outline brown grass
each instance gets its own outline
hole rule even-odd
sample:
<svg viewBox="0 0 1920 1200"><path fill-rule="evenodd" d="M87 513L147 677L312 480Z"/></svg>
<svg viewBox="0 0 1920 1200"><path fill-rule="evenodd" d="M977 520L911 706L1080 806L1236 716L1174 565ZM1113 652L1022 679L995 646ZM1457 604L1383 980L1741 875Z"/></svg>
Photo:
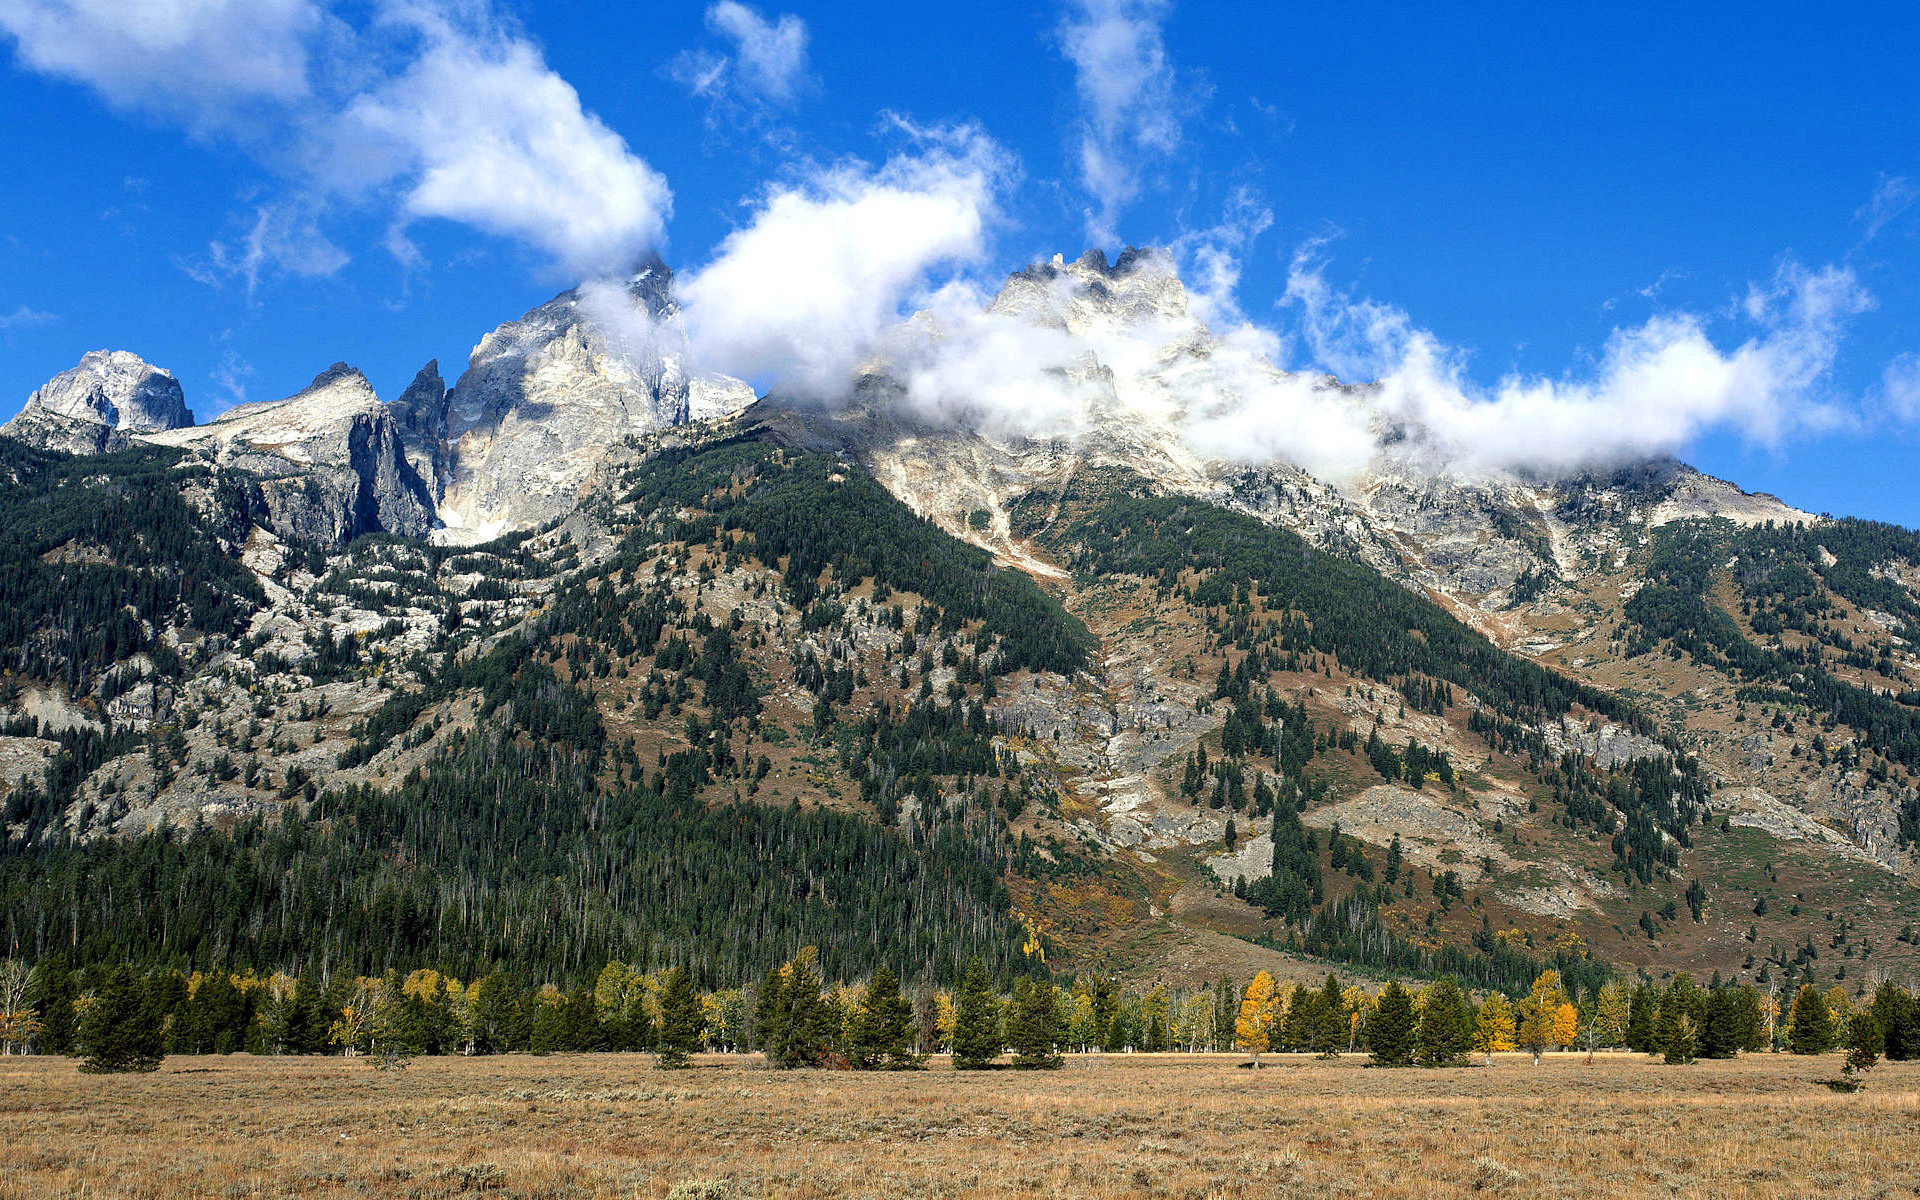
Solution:
<svg viewBox="0 0 1920 1200"><path fill-rule="evenodd" d="M419 1060L405 1071L376 1072L361 1060L170 1058L156 1076L85 1077L63 1059L0 1059L0 1197L344 1196L665 1197L1214 1197L1494 1195L1572 1197L1914 1196L1920 1180L1913 1139L1920 1115L1920 1066L1883 1065L1864 1094L1837 1095L1819 1086L1839 1062L1763 1055L1679 1069L1632 1057L1553 1056L1539 1068L1505 1055L1492 1067L1427 1072L1365 1069L1357 1056L1331 1064L1269 1055L1270 1070L1243 1070L1236 1056L1131 1056L1079 1058L1059 1073L954 1073L942 1061L920 1074L778 1073L720 1056L687 1073L659 1073L641 1056L578 1056Z"/></svg>

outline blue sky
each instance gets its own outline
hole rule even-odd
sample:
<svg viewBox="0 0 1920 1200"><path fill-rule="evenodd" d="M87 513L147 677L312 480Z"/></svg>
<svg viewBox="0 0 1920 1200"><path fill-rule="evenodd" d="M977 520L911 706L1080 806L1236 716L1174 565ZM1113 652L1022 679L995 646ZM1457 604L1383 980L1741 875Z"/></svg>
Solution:
<svg viewBox="0 0 1920 1200"><path fill-rule="evenodd" d="M1604 363L1618 330L1721 354L1736 382L1758 377L1765 401L1703 400L1695 417L1647 436L1708 470L1808 508L1920 524L1920 493L1908 483L1920 437L1920 105L1920 19L1902 6L1634 5L1181 4L1126 0L974 4L965 13L893 3L519 4L198 0L177 6L183 26L109 0L0 0L0 165L0 415L89 348L129 348L176 372L203 419L233 402L285 396L336 359L354 363L390 397L432 356L451 378L482 333L648 240L685 271L726 259L729 233L756 227L778 197L870 196L874 188L949 198L970 179L952 229L861 267L900 309L954 276L985 282L1034 258L1132 242L1225 252L1239 272L1230 310L1275 334L1290 365L1395 371L1411 346L1440 345L1450 388L1478 404L1511 378L1553 381L1601 417L1622 393ZM479 143L522 118L537 164L587 162L542 197L515 196ZM1421 336L1357 349L1326 338L1383 311ZM779 382L781 347L751 346L723 337L764 383ZM443 103L472 78L463 58L500 68L491 86ZM1303 303L1302 269L1336 308ZM1459 428L1483 431L1513 409L1490 408ZM1831 313L1791 316L1816 291Z"/></svg>

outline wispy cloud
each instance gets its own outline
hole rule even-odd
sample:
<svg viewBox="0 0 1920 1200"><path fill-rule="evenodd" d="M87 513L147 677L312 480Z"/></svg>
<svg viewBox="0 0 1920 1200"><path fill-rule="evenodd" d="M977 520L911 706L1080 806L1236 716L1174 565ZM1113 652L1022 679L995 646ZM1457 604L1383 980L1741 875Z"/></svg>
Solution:
<svg viewBox="0 0 1920 1200"><path fill-rule="evenodd" d="M1098 244L1117 242L1122 212L1140 195L1144 168L1171 155L1182 141L1182 105L1161 29L1170 7L1167 0L1073 0L1072 10L1056 30L1061 50L1073 65L1081 110L1076 149L1078 173L1092 203L1085 216L1088 235Z"/></svg>
<svg viewBox="0 0 1920 1200"><path fill-rule="evenodd" d="M780 110L790 109L814 83L809 75L808 28L803 20L790 12L771 19L738 0L721 0L705 10L706 25L711 34L725 44L725 49L701 48L687 50L673 58L666 69L669 77L708 104L707 125L714 130L737 126L768 132Z"/></svg>
<svg viewBox="0 0 1920 1200"><path fill-rule="evenodd" d="M331 277L347 265L351 257L321 231L317 215L310 206L294 203L258 205L238 237L212 240L204 257L182 260L179 265L196 281L215 287L235 279L243 283L249 304L255 300L261 281L279 273L302 278Z"/></svg>
<svg viewBox="0 0 1920 1200"><path fill-rule="evenodd" d="M1920 202L1920 187L1907 177L1882 175L1867 204L1858 211L1855 219L1863 225L1862 243L1869 242L1875 239L1893 223Z"/></svg>
<svg viewBox="0 0 1920 1200"><path fill-rule="evenodd" d="M51 323L61 319L58 314L35 309L25 304L19 304L10 312L0 313L0 332L9 332L19 329Z"/></svg>

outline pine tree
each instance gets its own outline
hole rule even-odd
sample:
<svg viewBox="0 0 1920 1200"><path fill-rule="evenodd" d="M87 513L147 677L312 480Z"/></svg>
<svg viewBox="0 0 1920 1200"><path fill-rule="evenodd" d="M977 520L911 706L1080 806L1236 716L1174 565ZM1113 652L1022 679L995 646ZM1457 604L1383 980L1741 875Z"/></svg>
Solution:
<svg viewBox="0 0 1920 1200"><path fill-rule="evenodd" d="M984 962L976 955L969 962L962 980L957 1001L953 1059L956 1068L965 1070L986 1069L1004 1048L1000 1030L999 1007Z"/></svg>
<svg viewBox="0 0 1920 1200"><path fill-rule="evenodd" d="M1804 984L1797 993L1792 1009L1787 1040L1790 1052L1797 1055L1814 1055L1826 1053L1833 1048L1836 1040L1832 1013L1826 1001L1812 984Z"/></svg>
<svg viewBox="0 0 1920 1200"><path fill-rule="evenodd" d="M86 1055L81 1070L88 1073L150 1072L157 1069L164 1054L164 1035L161 1022L151 1009L143 989L129 967L120 965L110 968L78 1023L77 1038L79 1049Z"/></svg>
<svg viewBox="0 0 1920 1200"><path fill-rule="evenodd" d="M1474 1023L1471 1007L1451 976L1442 976L1427 989L1415 1035L1417 1059L1422 1066L1437 1067L1456 1065L1464 1061L1472 1046Z"/></svg>
<svg viewBox="0 0 1920 1200"><path fill-rule="evenodd" d="M1869 1009L1882 1031L1885 1056L1891 1061L1906 1061L1920 1056L1920 1007L1897 985L1888 980L1878 988Z"/></svg>
<svg viewBox="0 0 1920 1200"><path fill-rule="evenodd" d="M1653 1053L1655 1049L1655 1012L1656 1004L1651 988L1643 984L1634 990L1629 1007L1629 1016L1625 1039L1629 1049L1641 1053Z"/></svg>
<svg viewBox="0 0 1920 1200"><path fill-rule="evenodd" d="M1691 1064L1694 1060L1696 1051L1696 1028L1690 1008L1688 993L1680 978L1676 978L1662 998L1656 1023L1655 1038L1658 1049L1666 1063L1677 1065Z"/></svg>
<svg viewBox="0 0 1920 1200"><path fill-rule="evenodd" d="M1391 979L1382 991L1376 1008L1367 1025L1366 1037L1375 1064L1392 1067L1411 1065L1414 1055L1415 1021L1411 994L1396 981Z"/></svg>
<svg viewBox="0 0 1920 1200"><path fill-rule="evenodd" d="M1312 1047L1322 1058L1337 1058L1349 1037L1348 1015L1344 992L1335 976L1330 972L1321 989Z"/></svg>
<svg viewBox="0 0 1920 1200"><path fill-rule="evenodd" d="M1848 1022L1842 1043L1847 1051L1843 1072L1858 1085L1862 1076L1876 1065L1885 1047L1884 1034L1877 1020L1869 1013L1864 1012L1853 1015Z"/></svg>
<svg viewBox="0 0 1920 1200"><path fill-rule="evenodd" d="M780 968L770 969L759 989L754 1011L754 1040L757 1048L762 1051L769 1063L776 1066L786 1066L788 1034L788 1008L785 972Z"/></svg>
<svg viewBox="0 0 1920 1200"><path fill-rule="evenodd" d="M704 1014L700 996L694 988L690 971L683 966L669 970L662 981L659 993L660 1023L655 1039L659 1065L663 1069L682 1069L691 1066L691 1054L701 1048L704 1031Z"/></svg>
<svg viewBox="0 0 1920 1200"><path fill-rule="evenodd" d="M869 1070L885 1068L890 1070L917 1069L922 1062L914 1052L913 1012L901 991L897 977L891 969L883 966L871 977L854 1015L848 1040L848 1058L856 1069Z"/></svg>
<svg viewBox="0 0 1920 1200"><path fill-rule="evenodd" d="M1064 1065L1061 1056L1056 1052L1054 999L1052 988L1043 981L1023 980L1016 982L1013 1010L1008 1038L1013 1050L1012 1066L1017 1069L1055 1069Z"/></svg>

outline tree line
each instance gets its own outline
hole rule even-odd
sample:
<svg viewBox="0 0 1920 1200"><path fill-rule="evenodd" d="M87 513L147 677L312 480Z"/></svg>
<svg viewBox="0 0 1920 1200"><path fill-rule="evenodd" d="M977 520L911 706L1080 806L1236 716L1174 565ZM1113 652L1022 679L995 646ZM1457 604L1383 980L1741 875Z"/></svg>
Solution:
<svg viewBox="0 0 1920 1200"><path fill-rule="evenodd" d="M572 991L498 970L468 981L428 968L379 975L136 970L122 963L72 970L63 958L0 961L0 1050L84 1056L92 1070L150 1070L167 1054L342 1054L386 1060L426 1055L611 1051L654 1053L671 1068L699 1051L761 1052L775 1068L920 1069L930 1054L949 1052L957 1069L1057 1067L1068 1052L1210 1052L1342 1054L1363 1053L1382 1066L1457 1066L1507 1051L1631 1049L1676 1065L1764 1050L1816 1056L1844 1047L1853 1061L1920 1059L1920 1000L1890 981L1861 998L1804 985L1791 996L1715 980L1703 987L1682 974L1661 985L1612 981L1592 990L1571 988L1551 969L1517 997L1496 990L1476 997L1447 975L1417 987L1392 979L1375 991L1329 974L1319 986L1284 986L1263 970L1242 986L1226 979L1200 988L1128 990L1104 975L1053 980L1034 964L1002 987L980 957L970 959L954 988L905 987L890 966L875 970L860 986L824 984L817 951L809 946L756 981L703 992L683 965L649 973L615 960Z"/></svg>

